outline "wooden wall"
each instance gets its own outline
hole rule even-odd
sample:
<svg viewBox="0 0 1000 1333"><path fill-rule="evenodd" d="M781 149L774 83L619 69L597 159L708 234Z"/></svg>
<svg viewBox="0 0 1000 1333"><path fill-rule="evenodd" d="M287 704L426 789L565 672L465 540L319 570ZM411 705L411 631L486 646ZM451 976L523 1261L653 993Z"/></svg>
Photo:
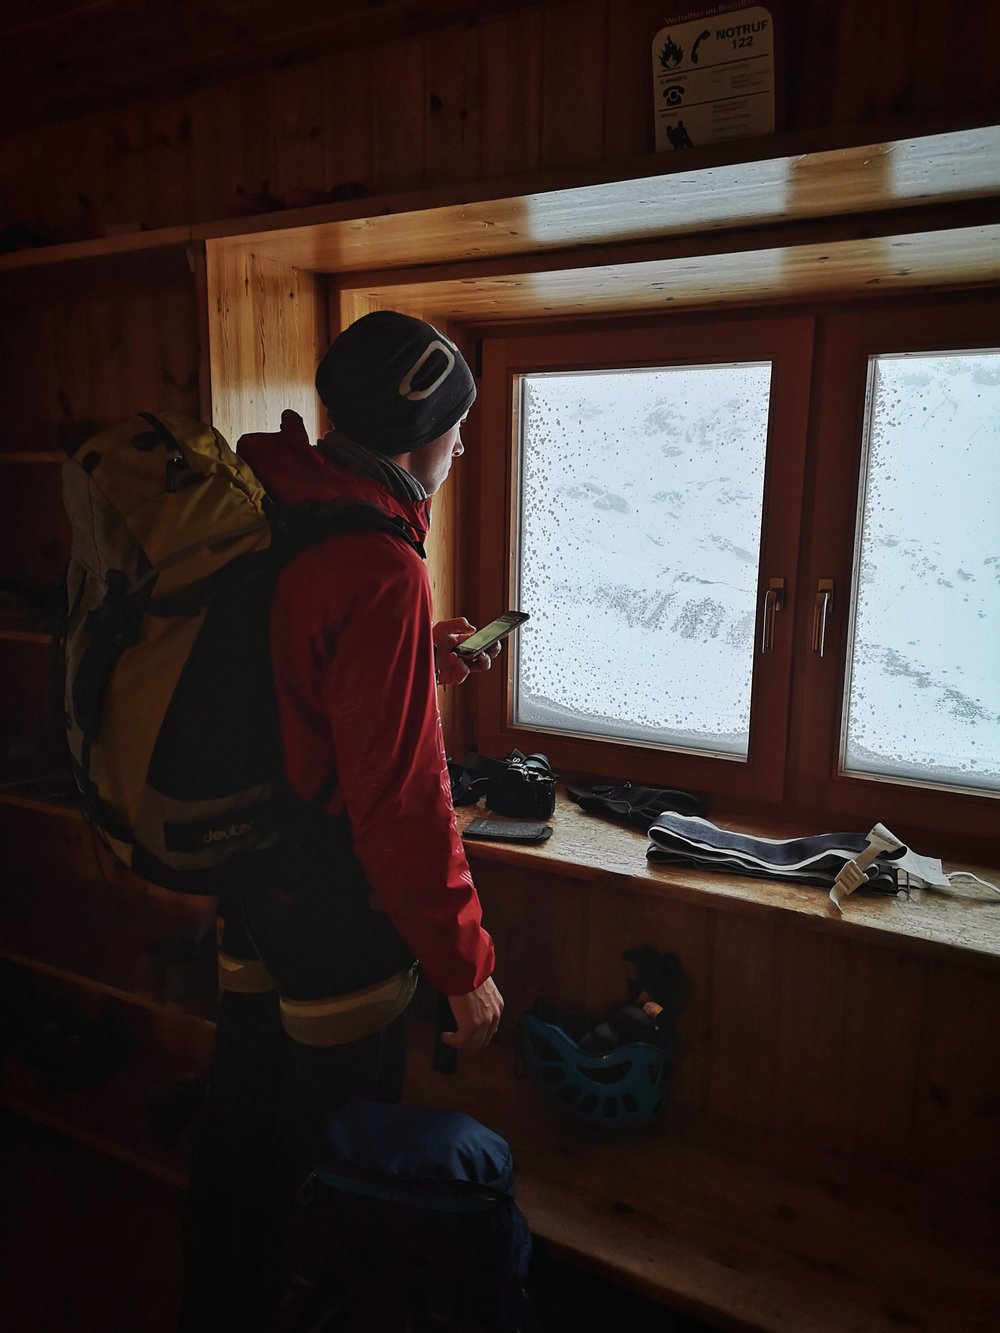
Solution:
<svg viewBox="0 0 1000 1333"><path fill-rule="evenodd" d="M560 0L496 15L496 4L470 0L460 27L451 6L432 8L427 23L448 24L360 49L324 49L320 10L310 9L319 57L180 94L140 94L142 99L59 123L44 124L0 139L0 228L13 220L36 227L52 239L81 238L139 224L149 227L232 216L261 192L278 199L300 189L324 189L355 179L377 194L624 157L653 151L650 42L668 14L696 9L688 0ZM965 112L978 123L995 121L1000 104L1000 7L928 0L770 0L780 47L779 124L796 132L899 115L926 129L937 115ZM155 64L145 87L155 88Z"/></svg>
<svg viewBox="0 0 1000 1333"><path fill-rule="evenodd" d="M219 246L208 250L206 266L206 289L209 312L208 335L210 365L211 421L234 447L243 433L277 431L283 409L290 408L302 415L309 437L315 440L325 429L314 387L315 367L328 346L324 279L251 254Z"/></svg>
<svg viewBox="0 0 1000 1333"><path fill-rule="evenodd" d="M1000 974L988 958L983 965L917 953L902 939L898 948L810 928L793 912L763 917L626 889L620 879L574 878L490 862L472 851L473 872L497 951L496 980L514 1021L542 993L560 1006L597 1011L624 1002L627 970L620 957L625 948L648 945L677 953L691 984L690 1000L680 1019L671 1096L680 1103L734 1124L746 1125L958 1192L995 1201L1000 1194L1000 1071L995 1052L1000 1010Z"/></svg>
<svg viewBox="0 0 1000 1333"><path fill-rule="evenodd" d="M65 266L38 269L5 276L0 292L0 390L5 406L2 451L61 454L119 417L137 410L137 395L162 409L197 416L199 404L199 323L195 278L184 248Z"/></svg>

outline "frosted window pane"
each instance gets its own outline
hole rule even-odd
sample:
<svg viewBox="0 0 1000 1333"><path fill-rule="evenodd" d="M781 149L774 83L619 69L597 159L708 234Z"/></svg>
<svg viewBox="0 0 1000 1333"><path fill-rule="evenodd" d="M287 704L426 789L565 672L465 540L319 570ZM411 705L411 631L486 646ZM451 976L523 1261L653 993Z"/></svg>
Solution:
<svg viewBox="0 0 1000 1333"><path fill-rule="evenodd" d="M856 605L851 643L844 766L848 771L895 776L924 783L1000 790L1000 352L881 356L872 360L866 438L867 461L856 562Z"/></svg>
<svg viewBox="0 0 1000 1333"><path fill-rule="evenodd" d="M749 364L535 374L520 376L520 477L519 604L532 618L519 632L515 716L519 724L696 749L746 759L748 750L750 695L771 364Z"/></svg>

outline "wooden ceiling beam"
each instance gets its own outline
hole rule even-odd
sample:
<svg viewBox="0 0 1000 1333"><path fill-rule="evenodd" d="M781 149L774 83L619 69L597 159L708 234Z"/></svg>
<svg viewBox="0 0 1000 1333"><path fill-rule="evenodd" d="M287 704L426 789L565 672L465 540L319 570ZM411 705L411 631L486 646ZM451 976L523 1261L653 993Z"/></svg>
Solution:
<svg viewBox="0 0 1000 1333"><path fill-rule="evenodd" d="M667 258L485 275L413 276L413 280L394 282L389 274L369 275L383 280L366 283L353 276L341 280L340 288L371 303L373 308L418 307L427 317L442 316L475 323L553 316L635 313L643 311L790 303L821 298L861 297L926 290L956 290L985 285L1000 285L1000 224L996 223L973 227L817 243L682 254Z"/></svg>
<svg viewBox="0 0 1000 1333"><path fill-rule="evenodd" d="M680 154L651 156L618 166L622 177L611 180L568 172L488 183L459 193L439 190L199 226L193 234L208 241L252 248L258 256L316 272L337 273L472 261L690 236L704 238L717 232L762 230L811 220L861 217L1000 199L1000 125L810 151L793 136Z"/></svg>

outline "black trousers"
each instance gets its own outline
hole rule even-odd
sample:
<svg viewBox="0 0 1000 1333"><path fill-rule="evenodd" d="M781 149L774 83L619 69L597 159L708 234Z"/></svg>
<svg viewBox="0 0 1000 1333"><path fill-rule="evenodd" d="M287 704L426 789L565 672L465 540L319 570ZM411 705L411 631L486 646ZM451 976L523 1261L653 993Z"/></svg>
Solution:
<svg viewBox="0 0 1000 1333"><path fill-rule="evenodd" d="M308 1046L291 1040L281 1027L277 994L224 993L205 1108L197 1132L184 1224L184 1290L179 1333L213 1330L274 1330L289 1278L284 1227L298 1188L315 1162L323 1125L332 1111L354 1099L398 1102L402 1095L409 1011L376 1034L345 1046Z"/></svg>

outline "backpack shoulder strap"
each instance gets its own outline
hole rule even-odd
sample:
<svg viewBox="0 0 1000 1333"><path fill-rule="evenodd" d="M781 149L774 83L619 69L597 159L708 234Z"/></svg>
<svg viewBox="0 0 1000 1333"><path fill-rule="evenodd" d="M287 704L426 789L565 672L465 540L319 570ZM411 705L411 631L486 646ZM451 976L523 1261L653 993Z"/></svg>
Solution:
<svg viewBox="0 0 1000 1333"><path fill-rule="evenodd" d="M382 531L403 541L423 559L427 557L423 544L403 518L363 501L342 500L326 502L302 502L277 510L272 519L273 529L281 535L291 557L307 547L329 536L348 531Z"/></svg>

